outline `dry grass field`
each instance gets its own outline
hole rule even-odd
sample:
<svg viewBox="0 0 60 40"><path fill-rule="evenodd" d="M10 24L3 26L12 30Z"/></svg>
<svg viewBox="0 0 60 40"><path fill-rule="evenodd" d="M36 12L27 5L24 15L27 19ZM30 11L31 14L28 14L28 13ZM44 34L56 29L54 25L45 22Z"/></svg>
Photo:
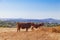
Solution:
<svg viewBox="0 0 60 40"><path fill-rule="evenodd" d="M47 27L44 28L44 27L37 30L33 30L32 32L29 28L29 31L27 32L25 31L25 29L20 31L20 32L16 32L16 28L0 28L0 40L60 40L60 34L59 31L60 31L60 27L47 28ZM55 29L57 29L55 30ZM54 30L53 29L54 29ZM57 31L56 31L57 30Z"/></svg>

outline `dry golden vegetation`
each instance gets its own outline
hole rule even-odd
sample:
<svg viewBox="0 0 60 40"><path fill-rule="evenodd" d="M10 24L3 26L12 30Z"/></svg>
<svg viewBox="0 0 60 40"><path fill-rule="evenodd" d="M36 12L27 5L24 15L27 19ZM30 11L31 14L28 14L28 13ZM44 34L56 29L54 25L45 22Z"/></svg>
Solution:
<svg viewBox="0 0 60 40"><path fill-rule="evenodd" d="M39 28L36 30L31 31L31 30L30 28L28 32L26 32L25 29L20 31L21 32L16 32L16 28L0 28L0 40L60 40L60 26L58 27L48 27L50 28L46 27L41 27L39 30Z"/></svg>

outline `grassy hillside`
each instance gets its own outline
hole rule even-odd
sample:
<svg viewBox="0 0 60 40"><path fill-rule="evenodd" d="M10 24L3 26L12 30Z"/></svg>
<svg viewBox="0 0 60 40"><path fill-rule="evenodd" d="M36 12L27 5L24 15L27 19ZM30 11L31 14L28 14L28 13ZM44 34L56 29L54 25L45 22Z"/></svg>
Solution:
<svg viewBox="0 0 60 40"><path fill-rule="evenodd" d="M14 27L16 26L16 22L12 22L4 21L0 21L0 27L11 27L9 28Z"/></svg>
<svg viewBox="0 0 60 40"><path fill-rule="evenodd" d="M45 27L35 30L26 32L24 31L16 32L16 28L0 28L0 40L60 40L60 33L56 32L55 33L52 29L52 27ZM57 28L56 28L57 30L59 29ZM55 28L55 27L54 26L54 28ZM59 26L59 28L60 28L60 27Z"/></svg>

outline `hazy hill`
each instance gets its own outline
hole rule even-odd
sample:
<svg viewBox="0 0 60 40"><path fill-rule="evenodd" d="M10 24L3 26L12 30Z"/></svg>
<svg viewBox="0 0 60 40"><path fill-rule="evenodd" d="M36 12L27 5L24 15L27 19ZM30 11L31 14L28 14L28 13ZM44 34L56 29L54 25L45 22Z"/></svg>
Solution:
<svg viewBox="0 0 60 40"><path fill-rule="evenodd" d="M60 20L55 19L51 18L43 19L26 19L20 18L16 19L12 18L2 18L0 19L1 21L12 22L34 22L41 23L39 22L50 23L59 23L60 25Z"/></svg>
<svg viewBox="0 0 60 40"><path fill-rule="evenodd" d="M26 19L20 18L16 19L12 18L0 18L0 27L11 27L16 26L16 22L29 22L40 23L41 22L45 23L45 26L53 26L60 25L60 20L55 19L51 18L43 19Z"/></svg>

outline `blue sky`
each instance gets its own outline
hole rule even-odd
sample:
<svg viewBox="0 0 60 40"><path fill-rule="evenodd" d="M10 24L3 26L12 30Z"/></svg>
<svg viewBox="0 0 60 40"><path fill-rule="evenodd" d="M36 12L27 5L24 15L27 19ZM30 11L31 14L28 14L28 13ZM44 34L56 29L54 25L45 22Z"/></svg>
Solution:
<svg viewBox="0 0 60 40"><path fill-rule="evenodd" d="M60 19L60 0L0 0L0 18L20 18L33 19L42 19L49 18Z"/></svg>

